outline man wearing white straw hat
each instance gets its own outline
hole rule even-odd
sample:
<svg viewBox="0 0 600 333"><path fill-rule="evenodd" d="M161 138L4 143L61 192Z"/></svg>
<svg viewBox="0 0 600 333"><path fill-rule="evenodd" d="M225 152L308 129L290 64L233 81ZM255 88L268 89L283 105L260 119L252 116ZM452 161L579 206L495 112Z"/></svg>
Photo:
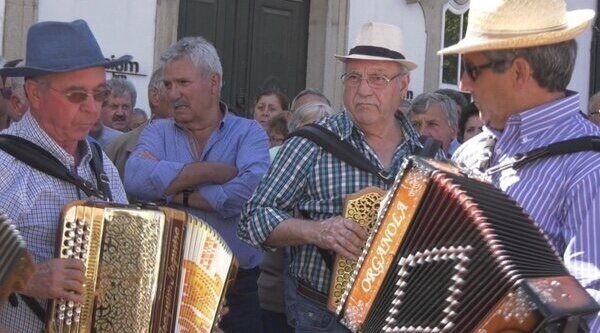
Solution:
<svg viewBox="0 0 600 333"><path fill-rule="evenodd" d="M520 166L512 164L518 155L554 143L580 137L600 135L600 128L585 119L580 110L580 95L566 89L573 71L577 48L574 38L589 28L595 14L593 10L586 9L567 12L564 0L471 0L466 37L455 45L439 50L439 54L462 54L464 65L461 88L471 93L485 123L484 131L461 147L454 155L454 160L471 171L482 175L517 201L542 228L570 271L596 300L600 300L600 248L597 244L600 238L600 152L584 151L541 158ZM596 317L589 320L590 332L600 332L600 322Z"/></svg>
<svg viewBox="0 0 600 333"><path fill-rule="evenodd" d="M296 332L348 332L337 321L333 313L329 312L324 304L329 290L331 271L327 263L328 251L348 258L357 259L368 234L356 224L341 217L344 196L370 186L388 188L389 184L368 172L357 169L343 162L307 139L294 136L285 142L260 185L244 208L238 234L240 238L255 246L267 249L291 246L289 269L298 284L296 295L297 300L287 317L295 318ZM405 59L401 30L396 26L379 23L368 23L362 27L356 43L347 56L335 56L346 65L346 73L342 75L344 111L324 119L318 122L352 145L374 165L384 170L393 177L398 171L404 158L420 148L417 134L403 114L398 109L407 92L409 81L409 71L417 67L415 63ZM302 218L294 217L290 212L301 211Z"/></svg>

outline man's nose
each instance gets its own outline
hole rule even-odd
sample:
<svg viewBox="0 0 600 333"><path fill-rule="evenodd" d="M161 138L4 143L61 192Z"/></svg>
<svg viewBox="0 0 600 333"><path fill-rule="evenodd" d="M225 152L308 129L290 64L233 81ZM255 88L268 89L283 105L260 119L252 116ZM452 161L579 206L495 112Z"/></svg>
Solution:
<svg viewBox="0 0 600 333"><path fill-rule="evenodd" d="M358 93L362 95L369 95L371 94L373 90L369 84L368 83L367 78L361 78L361 80L357 88Z"/></svg>
<svg viewBox="0 0 600 333"><path fill-rule="evenodd" d="M172 102L175 102L181 95L178 88L176 86L172 86L171 88L166 90L168 100Z"/></svg>
<svg viewBox="0 0 600 333"><path fill-rule="evenodd" d="M473 82L469 75L466 72L462 73L459 84L459 89L462 91L467 92L471 92Z"/></svg>

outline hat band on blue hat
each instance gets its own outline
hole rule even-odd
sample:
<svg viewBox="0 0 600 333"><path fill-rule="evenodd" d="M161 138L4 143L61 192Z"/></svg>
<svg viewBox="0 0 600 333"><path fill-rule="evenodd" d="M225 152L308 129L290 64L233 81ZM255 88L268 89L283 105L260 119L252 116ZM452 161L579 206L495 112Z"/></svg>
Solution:
<svg viewBox="0 0 600 333"><path fill-rule="evenodd" d="M404 55L400 53L386 48L373 46L355 46L349 51L349 55L357 54L364 55L382 57L401 60L405 59Z"/></svg>

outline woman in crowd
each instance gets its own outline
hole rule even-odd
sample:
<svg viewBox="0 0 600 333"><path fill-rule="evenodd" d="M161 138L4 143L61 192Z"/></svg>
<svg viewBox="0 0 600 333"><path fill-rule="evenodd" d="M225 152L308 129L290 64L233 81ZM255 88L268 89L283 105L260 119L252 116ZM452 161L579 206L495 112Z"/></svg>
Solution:
<svg viewBox="0 0 600 333"><path fill-rule="evenodd" d="M475 105L476 104L471 103L464 109L460 116L459 123L459 136L458 138L462 144L469 139L482 132L483 123L480 118L479 111Z"/></svg>
<svg viewBox="0 0 600 333"><path fill-rule="evenodd" d="M281 92L277 90L264 90L258 94L255 101L255 105L253 111L253 118L259 122L266 130L267 125L270 118L277 113L288 109L289 100L287 96Z"/></svg>

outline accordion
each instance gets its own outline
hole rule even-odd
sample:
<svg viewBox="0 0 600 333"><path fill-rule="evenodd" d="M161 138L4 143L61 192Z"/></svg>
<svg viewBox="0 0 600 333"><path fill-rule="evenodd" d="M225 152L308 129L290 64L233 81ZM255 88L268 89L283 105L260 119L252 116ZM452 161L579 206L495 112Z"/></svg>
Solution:
<svg viewBox="0 0 600 333"><path fill-rule="evenodd" d="M14 226L5 214L0 214L0 306L5 301L12 292L21 290L26 287L26 283L32 275L34 271L33 259L27 250L21 236Z"/></svg>
<svg viewBox="0 0 600 333"><path fill-rule="evenodd" d="M390 190L381 201L379 193L372 194L357 206L381 206L375 222L361 222L367 226L372 223L372 229L362 254L355 264L338 260L333 272L329 306L334 307L341 323L353 332L494 332L505 331L531 332L548 324L556 323L570 317L578 317L594 313L600 309L597 303L568 272L540 229L516 203L493 185L463 176L450 165L412 156L406 162ZM339 285L345 285L342 292Z"/></svg>
<svg viewBox="0 0 600 333"><path fill-rule="evenodd" d="M58 236L57 254L61 258L77 258L82 260L86 266L84 303L80 304L58 300L50 301L48 332L211 332L216 325L216 320L224 299L225 292L237 270L237 263L231 251L219 234L203 221L182 211L164 207L146 206L130 206L99 202L74 201L64 207L61 215L62 227Z"/></svg>

